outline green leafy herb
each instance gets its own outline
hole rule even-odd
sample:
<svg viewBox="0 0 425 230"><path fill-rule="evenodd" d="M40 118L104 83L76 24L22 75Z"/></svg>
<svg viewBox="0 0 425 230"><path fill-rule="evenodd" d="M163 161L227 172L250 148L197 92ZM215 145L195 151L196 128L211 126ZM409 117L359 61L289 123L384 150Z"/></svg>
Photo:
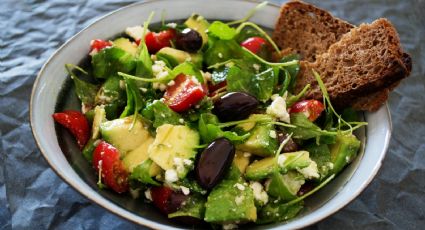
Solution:
<svg viewBox="0 0 425 230"><path fill-rule="evenodd" d="M71 70L75 69L82 73L86 75L88 75L88 73L81 68L75 65L71 64L66 64L65 67L68 73L71 77L74 83L76 91L76 93L78 97L83 104L88 107L92 107L94 105L96 93L98 92L99 86L82 80Z"/></svg>
<svg viewBox="0 0 425 230"><path fill-rule="evenodd" d="M236 30L228 25L220 21L215 21L209 26L208 31L208 35L217 37L218 38L222 40L229 40L233 39L236 34Z"/></svg>
<svg viewBox="0 0 425 230"><path fill-rule="evenodd" d="M233 66L228 70L227 81L227 90L234 92L245 92L251 94L259 100L264 102L268 100L271 96L277 84L278 76L278 68L270 68L258 74L254 74L248 70L240 68L237 66Z"/></svg>
<svg viewBox="0 0 425 230"><path fill-rule="evenodd" d="M227 131L223 131L219 126L218 119L215 115L207 113L203 113L205 114L201 114L198 123L198 129L201 137L204 143L210 143L214 140L220 137L224 137L228 139L230 141L236 143L238 143L244 140L249 137L249 133L243 135L239 135L235 132Z"/></svg>
<svg viewBox="0 0 425 230"><path fill-rule="evenodd" d="M136 64L133 55L117 47L109 47L103 49L93 56L92 59L93 73L95 77L100 78L109 78L112 76L116 76L118 72L122 72L129 73L135 68Z"/></svg>
<svg viewBox="0 0 425 230"><path fill-rule="evenodd" d="M154 128L156 128L164 124L181 125L181 121L183 120L180 114L177 113L172 110L165 104L161 101L160 100L156 100L151 103L148 103L144 110L143 108L142 114L145 118L151 121Z"/></svg>
<svg viewBox="0 0 425 230"><path fill-rule="evenodd" d="M218 40L214 42L213 42L211 46L209 46L209 47L204 54L204 61L207 66L211 66L216 64L217 63L221 63L227 61L231 59L237 59L242 57L243 55L240 45L233 40Z"/></svg>
<svg viewBox="0 0 425 230"><path fill-rule="evenodd" d="M141 164L134 168L129 178L131 180L136 180L140 182L145 184L149 184L157 186L161 185L151 177L149 172L150 170L151 164L152 166L153 161L149 159L146 160L141 163Z"/></svg>

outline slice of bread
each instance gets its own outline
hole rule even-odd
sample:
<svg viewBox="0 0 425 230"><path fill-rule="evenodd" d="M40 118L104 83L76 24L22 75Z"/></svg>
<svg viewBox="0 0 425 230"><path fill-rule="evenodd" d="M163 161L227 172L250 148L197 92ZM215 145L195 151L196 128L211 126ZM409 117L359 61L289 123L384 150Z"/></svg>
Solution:
<svg viewBox="0 0 425 230"><path fill-rule="evenodd" d="M332 16L331 14L326 11L309 4L299 1L292 1L283 5L281 9L280 16L277 22L272 36L277 45L283 49L290 47L291 48L301 55L302 59L308 61L316 61L316 55L321 54L327 51L330 45L340 40L341 36L350 31L354 26L342 20Z"/></svg>
<svg viewBox="0 0 425 230"><path fill-rule="evenodd" d="M299 77L297 81L296 91L300 91L308 82L312 85L312 89L308 93L307 98L322 98L321 92L315 79L311 71L313 69L319 73L327 89L332 102L338 107L344 107L353 105L359 97L371 95L378 92L387 90L391 86L408 75L408 70L403 62L403 54L397 32L388 20L384 19L379 19L370 24L363 24L358 27L352 29L347 33L343 35L339 41L331 45L327 52L317 56L315 62L303 62Z"/></svg>
<svg viewBox="0 0 425 230"><path fill-rule="evenodd" d="M304 60L312 62L316 60L316 56L326 52L332 44L340 40L342 36L355 27L347 22L332 16L326 11L309 4L299 1L291 1L282 6L280 17L277 22L273 37L277 44L287 52L290 51L301 54ZM388 88L373 92L363 96L358 95L355 99L351 101L351 105L354 109L372 111L377 110L387 99L389 94L392 89ZM411 65L411 60L409 55L404 52L402 59L406 68L410 73ZM300 82L303 84L311 83L302 78L306 68L306 63L303 63L301 73L298 77Z"/></svg>

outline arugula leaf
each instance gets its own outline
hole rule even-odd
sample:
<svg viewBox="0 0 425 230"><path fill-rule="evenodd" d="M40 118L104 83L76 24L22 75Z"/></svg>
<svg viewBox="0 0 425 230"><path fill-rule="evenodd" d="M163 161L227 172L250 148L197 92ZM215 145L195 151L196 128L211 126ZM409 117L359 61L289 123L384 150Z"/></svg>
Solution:
<svg viewBox="0 0 425 230"><path fill-rule="evenodd" d="M72 70L72 69L76 69L82 73L86 75L89 74L81 68L77 66L70 64L66 64L65 67L67 71L74 83L77 96L80 100L85 106L90 108L90 107L94 106L95 101L95 97L98 91L99 87L100 86L81 80Z"/></svg>
<svg viewBox="0 0 425 230"><path fill-rule="evenodd" d="M278 79L278 68L270 68L258 74L254 74L246 69L242 69L237 66L233 66L228 70L227 81L227 90L231 92L245 92L251 94L259 100L264 102L268 100L272 95Z"/></svg>
<svg viewBox="0 0 425 230"><path fill-rule="evenodd" d="M303 209L303 202L299 202L291 205L282 204L282 202L278 202L270 201L269 203L262 208L260 209L258 213L258 217L256 223L259 224L263 224L279 222L291 219L297 216L299 212Z"/></svg>
<svg viewBox="0 0 425 230"><path fill-rule="evenodd" d="M294 113L290 115L291 124L297 126L293 128L291 127L287 127L286 129L288 133L293 133L293 138L296 139L306 140L308 139L315 138L320 141L325 142L330 142L332 143L335 139L336 133L323 130L312 122L302 113Z"/></svg>
<svg viewBox="0 0 425 230"><path fill-rule="evenodd" d="M315 143L310 143L304 147L307 152L308 150L311 159L315 162L316 162L317 166L320 176L321 179L325 178L331 171L331 162L332 164L330 150L327 144L322 144L318 145Z"/></svg>
<svg viewBox="0 0 425 230"><path fill-rule="evenodd" d="M290 81L288 84L288 89L291 90L294 88L296 82L296 78L298 74L300 69L300 65L299 62L296 64L285 67L285 74L287 70L291 80ZM279 61L283 63L292 61L296 60L299 61L300 59L300 55L298 54L291 54L282 58L282 59Z"/></svg>
<svg viewBox="0 0 425 230"><path fill-rule="evenodd" d="M177 113L172 110L165 104L161 101L160 100L156 100L151 103L148 103L146 107L142 111L142 116L151 121L154 128L156 128L164 124L181 125L183 124L179 121L181 121L182 117Z"/></svg>
<svg viewBox="0 0 425 230"><path fill-rule="evenodd" d="M152 77L153 76L152 67L152 61L149 54L148 49L145 43L146 42L141 43L139 47L140 47L140 51L138 59L136 61L136 71L135 75L138 76L146 78Z"/></svg>
<svg viewBox="0 0 425 230"><path fill-rule="evenodd" d="M198 128L201 138L202 139L204 143L210 143L214 140L220 137L224 137L226 138L233 143L239 143L249 137L250 133L247 133L243 135L239 135L235 132L227 131L223 131L219 126L218 119L215 115L208 113L203 113L205 114L201 114L198 123Z"/></svg>
<svg viewBox="0 0 425 230"><path fill-rule="evenodd" d="M243 56L241 46L233 40L219 40L212 42L212 43L206 51L203 58L204 62L207 66L211 66L217 63L219 63L230 60L231 59L237 59L242 57Z"/></svg>
<svg viewBox="0 0 425 230"><path fill-rule="evenodd" d="M208 31L208 35L210 36L214 36L222 40L230 40L234 38L236 34L237 34L235 29L224 23L220 21L215 21L209 26Z"/></svg>
<svg viewBox="0 0 425 230"><path fill-rule="evenodd" d="M129 73L135 68L136 64L133 55L117 47L109 47L103 49L93 56L92 59L93 73L96 78L108 78L112 76L116 76L118 72L122 72Z"/></svg>
<svg viewBox="0 0 425 230"><path fill-rule="evenodd" d="M129 178L131 180L136 180L140 182L145 184L149 184L157 186L161 185L151 177L149 172L150 170L150 168L153 162L151 159L148 159L144 161L141 164L134 168Z"/></svg>
<svg viewBox="0 0 425 230"><path fill-rule="evenodd" d="M168 214L168 218L183 217L193 217L198 219L203 220L205 209L206 198L204 196L197 194L193 194L189 196L189 197L184 203L184 205L177 211L173 213Z"/></svg>
<svg viewBox="0 0 425 230"><path fill-rule="evenodd" d="M196 78L201 84L204 83L204 79L200 70L191 63L189 62L183 62L175 67L172 71L172 75L175 77L180 74L182 73L189 76L195 76Z"/></svg>
<svg viewBox="0 0 425 230"><path fill-rule="evenodd" d="M105 105L106 117L109 121L116 118L119 117L119 112L125 107L127 99L126 98L126 92L122 86L122 78L118 76L114 75L106 79L106 80L99 90L96 96L95 101L95 105Z"/></svg>
<svg viewBox="0 0 425 230"><path fill-rule="evenodd" d="M124 78L126 86L127 100L127 104L123 112L120 117L122 117L120 118L126 117L132 114L136 115L145 105L145 101L140 92L139 88L134 80L126 78ZM133 116L136 117L138 116Z"/></svg>

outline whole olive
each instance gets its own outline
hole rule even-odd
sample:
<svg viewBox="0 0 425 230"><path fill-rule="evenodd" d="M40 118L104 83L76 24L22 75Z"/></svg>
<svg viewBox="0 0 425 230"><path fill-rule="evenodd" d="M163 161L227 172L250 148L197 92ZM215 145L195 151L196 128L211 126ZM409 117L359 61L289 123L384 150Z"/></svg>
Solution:
<svg viewBox="0 0 425 230"><path fill-rule="evenodd" d="M285 145L282 150L283 153L288 152L294 152L298 150L298 145L294 142L292 138L289 138L288 142ZM278 138L279 146L288 136L288 134L283 132L278 132Z"/></svg>
<svg viewBox="0 0 425 230"><path fill-rule="evenodd" d="M202 46L202 36L195 30L188 28L185 29L176 35L176 47L179 49L190 52L195 52L199 50Z"/></svg>
<svg viewBox="0 0 425 230"><path fill-rule="evenodd" d="M215 185L219 183L224 176L226 171L230 168L232 162L235 154L235 147L230 141L225 138L218 138L211 143L202 153L199 157L195 166L195 172L197 181L202 188L208 189L212 189Z"/></svg>
<svg viewBox="0 0 425 230"><path fill-rule="evenodd" d="M241 120L246 118L256 109L259 104L258 100L254 97L246 93L240 92L232 92L226 94L220 98L214 103L214 107L213 112L218 117L220 121L230 121Z"/></svg>

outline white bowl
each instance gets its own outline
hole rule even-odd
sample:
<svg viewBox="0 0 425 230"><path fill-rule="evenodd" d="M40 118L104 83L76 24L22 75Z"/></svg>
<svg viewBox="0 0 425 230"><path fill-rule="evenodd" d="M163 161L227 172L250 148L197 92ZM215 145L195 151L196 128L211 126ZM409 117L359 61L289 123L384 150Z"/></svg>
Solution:
<svg viewBox="0 0 425 230"><path fill-rule="evenodd" d="M148 16L151 11L156 11L153 23L161 21L161 12L165 10L167 20L172 21L186 18L194 12L198 13L209 19L236 20L244 17L249 10L256 6L258 2L235 0L222 1L214 0L206 0L202 1L186 0L177 1L169 0L162 0L138 3L122 8L103 17L74 36L57 50L49 59L40 71L33 87L30 107L30 120L34 137L42 153L54 171L71 186L89 199L110 211L120 216L136 223L157 229L174 229L183 227L170 221L153 209L151 205L135 202L129 197L120 196L108 191L99 191L96 187L96 179L93 172L88 173L91 169L89 164L83 159L77 147L71 141L69 134L57 132L51 116L57 107L75 107L77 103L75 96L69 91L72 87L64 67L66 63L78 64L85 58L89 51L89 43L93 38L109 39L121 33L128 26L140 25ZM279 223L263 226L250 225L250 228L291 229L305 227L323 219L341 209L361 193L374 177L380 167L389 143L391 131L391 123L388 109L386 105L380 108L377 112L364 114L364 118L369 124L366 128L357 133L363 143L362 150L357 159L323 189L306 201L306 208L298 217L285 223ZM251 20L261 26L267 28L273 28L279 14L279 6L270 4L256 13Z"/></svg>

